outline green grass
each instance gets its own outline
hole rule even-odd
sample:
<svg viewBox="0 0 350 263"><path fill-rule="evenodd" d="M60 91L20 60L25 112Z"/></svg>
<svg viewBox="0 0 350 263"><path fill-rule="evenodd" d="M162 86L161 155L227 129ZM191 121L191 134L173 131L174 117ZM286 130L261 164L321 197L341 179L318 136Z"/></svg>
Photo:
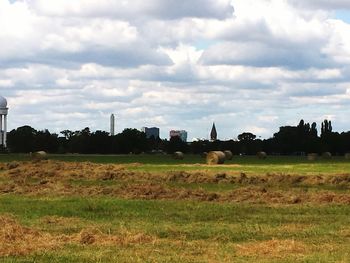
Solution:
<svg viewBox="0 0 350 263"><path fill-rule="evenodd" d="M82 155L78 154L62 155L53 154L48 156L50 159L71 162L82 162L109 163L131 165L127 168L134 171L156 172L179 171L186 171L205 170L219 172L231 171L239 173L241 172L253 174L279 173L300 174L345 174L350 173L350 161L342 157L334 157L330 160L326 160L321 158L316 161L310 162L305 157L299 156L271 156L264 160L259 159L254 156L236 156L230 161L226 161L224 165L218 166L201 166L206 161L198 155L186 155L185 160L175 160L169 155L149 155L145 154L135 155ZM0 162L21 161L30 160L29 156L24 154L11 154L9 155L0 155Z"/></svg>
<svg viewBox="0 0 350 263"><path fill-rule="evenodd" d="M183 160L176 160L172 158L172 155L163 155L157 154L153 155L149 154L129 155L110 155L88 154L49 154L50 159L74 162L84 162L107 163L121 163L119 164L135 163L159 165L196 164L204 164L206 160L199 155L187 154ZM312 163L319 164L350 163L350 160L345 160L344 156L336 156L329 160L320 158L313 162L308 161L305 156L270 156L266 159L259 159L255 156L234 156L233 160L224 162L228 164L241 164L260 165L269 164L273 165L280 164L286 165L301 164L308 164ZM29 154L0 154L0 162L19 161L31 160Z"/></svg>
<svg viewBox="0 0 350 263"><path fill-rule="evenodd" d="M78 190L67 196L52 191L45 194L17 193L0 193L0 215L13 214L21 224L54 235L77 235L82 229L97 228L106 233L117 235L124 232L141 233L154 237L158 242L120 245L83 245L78 242L64 245L53 250L41 250L22 256L0 257L0 262L183 262L338 262L350 262L350 205L329 203L322 205L315 203L286 204L272 201L258 204L225 202L211 202L191 200L134 200L100 194L93 196L80 194ZM221 183L196 183L176 181L162 181L155 177L137 179L137 172L153 172L157 175L171 171L210 171L215 174L224 172L245 173L252 175L281 173L311 175L350 174L350 162L340 157L310 162L301 157L270 157L264 161L252 156L237 157L221 166L188 165L205 163L199 156L190 155L181 161L173 160L170 156L152 155L50 155L50 159L70 161L125 164L128 169L135 172L125 179L102 180L84 177L80 178L68 177L29 178L21 185L15 175L0 177L0 186L8 183L17 184L24 189L38 185L41 179L48 179L60 185L68 184L75 189L85 189L85 187L95 187L117 189L124 186L151 184L164 186L176 189L191 189L222 194L243 187L260 187L269 190L288 191L292 194L328 191L335 194L348 194L350 183L313 185L286 183L281 182L268 185L259 182L255 184ZM301 243L307 248L299 255L293 252L281 253L276 257L272 254L260 255L260 248L248 255L239 254L239 245L260 244L273 240L293 240ZM27 155L0 155L0 162L30 160ZM64 224L44 223L47 216L74 220Z"/></svg>
<svg viewBox="0 0 350 263"><path fill-rule="evenodd" d="M311 241L326 239L332 239L342 241L336 232L343 226L350 225L350 206L345 205L307 206L299 206L273 207L264 205L232 204L223 204L203 202L199 203L187 201L158 201L124 200L108 198L92 198L88 199L82 198L38 198L11 196L2 196L0 200L0 213L11 213L18 217L26 225L41 227L39 219L45 216L55 216L79 218L85 221L113 228L125 227L130 229L143 230L149 234L156 235L163 238L168 237L176 238L180 235L185 234L187 240L208 239L218 236L217 240L237 242L249 241L253 239L260 240L269 239L273 237L284 238L307 238ZM277 228L285 224L298 224L313 225L310 229L303 233L292 233L272 232L273 228ZM171 232L167 231L172 228Z"/></svg>
<svg viewBox="0 0 350 263"><path fill-rule="evenodd" d="M225 249L226 245L242 244L246 242L276 239L291 239L301 241L308 245L328 243L332 245L333 253L324 258L320 253L312 252L308 257L314 258L320 257L321 261L313 259L308 262L326 262L325 260L334 260L346 254L344 244L348 244L350 240L349 236L339 234L342 229L350 224L350 206L343 205L333 206L296 206L274 207L259 205L225 204L176 201L154 201L124 200L109 198L39 198L12 196L1 196L0 201L0 214L7 213L14 214L23 224L54 233L69 234L73 231L79 231L79 227L90 225L97 226L104 231L118 232L122 229L144 232L164 241L152 248L148 245L119 248L111 248L75 246L66 246L56 251L39 253L35 256L4 258L4 262L31 262L36 258L42 262L50 262L54 258L54 262L84 262L89 257L93 257L85 262L93 262L94 255L97 250L101 258L110 262L113 253L119 254L126 258L135 258L135 251L143 251L150 249L159 249L166 244L166 253L157 257L154 262L167 262L167 255L182 255L185 259L190 260L191 256L185 256L188 250L180 251L172 242L176 240L181 240L186 243L194 245L193 252L201 250L200 246L209 247L217 244L224 249L220 252L227 256L233 255L233 249L230 254ZM82 224L76 229L68 227L64 228L53 225L44 225L40 219L45 216L75 217L82 220ZM292 225L301 226L301 230L280 231L286 226ZM146 259L148 255L140 254L141 258ZM244 261L244 256L236 259ZM173 260L177 262L175 256ZM204 257L202 262L206 262Z"/></svg>
<svg viewBox="0 0 350 263"><path fill-rule="evenodd" d="M230 163L228 162L224 164L237 164L241 166L231 166L227 165L217 166L185 166L181 164L175 165L155 165L147 164L140 166L130 166L129 169L135 171L159 172L176 171L191 171L202 170L218 172L224 172L228 171L231 172L255 174L280 173L291 174L299 174L303 175L312 174L346 174L350 173L350 163L340 162L328 163L330 162L323 162L308 164L301 163L291 164L287 165L279 163L266 163L269 161L260 164L240 163Z"/></svg>

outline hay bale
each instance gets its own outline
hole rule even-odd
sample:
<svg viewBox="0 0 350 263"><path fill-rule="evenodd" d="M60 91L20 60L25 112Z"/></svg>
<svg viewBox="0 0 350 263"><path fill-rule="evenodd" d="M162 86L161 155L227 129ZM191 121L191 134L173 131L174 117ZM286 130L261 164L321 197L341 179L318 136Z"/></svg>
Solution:
<svg viewBox="0 0 350 263"><path fill-rule="evenodd" d="M312 161L313 161L317 160L318 156L318 154L316 153L309 153L307 156L307 160Z"/></svg>
<svg viewBox="0 0 350 263"><path fill-rule="evenodd" d="M350 160L350 153L347 153L344 155L345 159Z"/></svg>
<svg viewBox="0 0 350 263"><path fill-rule="evenodd" d="M322 158L325 159L331 159L332 158L332 154L329 152L326 152L322 153Z"/></svg>
<svg viewBox="0 0 350 263"><path fill-rule="evenodd" d="M226 150L224 151L225 157L225 159L228 160L232 160L233 156L233 154L230 150Z"/></svg>
<svg viewBox="0 0 350 263"><path fill-rule="evenodd" d="M260 159L266 159L267 157L267 156L266 152L260 151L261 152L257 152L257 157Z"/></svg>
<svg viewBox="0 0 350 263"><path fill-rule="evenodd" d="M44 160L48 158L46 157L48 157L46 152L44 151L36 151L38 152L30 153L31 158L34 160Z"/></svg>
<svg viewBox="0 0 350 263"><path fill-rule="evenodd" d="M174 152L173 157L173 159L178 160L183 160L184 158L184 154L182 152L178 151L176 152Z"/></svg>
<svg viewBox="0 0 350 263"><path fill-rule="evenodd" d="M206 159L207 164L212 165L219 164L223 164L225 161L225 156L224 152L220 151L212 151L208 153Z"/></svg>

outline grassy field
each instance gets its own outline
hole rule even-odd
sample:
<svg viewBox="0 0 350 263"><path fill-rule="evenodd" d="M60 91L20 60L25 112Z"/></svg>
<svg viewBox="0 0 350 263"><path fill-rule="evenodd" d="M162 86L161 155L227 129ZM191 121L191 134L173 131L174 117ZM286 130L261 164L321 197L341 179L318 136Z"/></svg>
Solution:
<svg viewBox="0 0 350 263"><path fill-rule="evenodd" d="M26 155L0 155L0 262L350 262L350 162L340 158L310 162L300 157L271 157L266 160L259 160L254 157L237 157L221 166L207 166L199 156L186 156L185 160L177 161L167 156L150 156L52 155L49 160L31 162Z"/></svg>
<svg viewBox="0 0 350 263"><path fill-rule="evenodd" d="M171 155L149 155L145 154L137 155L80 155L76 154L58 155L49 155L49 159L70 162L89 162L105 164L129 164L128 169L138 171L159 172L193 170L233 171L258 174L275 173L308 174L317 174L322 173L333 174L350 173L350 160L346 160L343 156L334 157L331 159L322 159L321 156L318 160L310 162L303 156L273 156L265 160L259 159L255 156L236 156L231 160L225 162L225 165L215 166L210 166L204 165L206 160L199 155L186 155L183 160L174 160ZM23 161L30 161L29 154L12 154L10 155L0 155L0 162Z"/></svg>

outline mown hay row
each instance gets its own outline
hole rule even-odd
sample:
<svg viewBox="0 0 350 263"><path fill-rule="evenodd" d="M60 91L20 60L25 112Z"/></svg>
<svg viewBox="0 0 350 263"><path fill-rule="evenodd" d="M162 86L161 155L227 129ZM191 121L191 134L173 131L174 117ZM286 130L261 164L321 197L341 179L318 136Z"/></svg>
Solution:
<svg viewBox="0 0 350 263"><path fill-rule="evenodd" d="M302 242L288 239L284 240L271 239L273 240L251 242L242 244L236 245L237 253L240 256L252 257L267 258L284 258L287 256L292 256L296 257L297 255L301 256L306 254L310 252L307 245Z"/></svg>
<svg viewBox="0 0 350 263"><path fill-rule="evenodd" d="M26 255L39 250L44 250L53 249L62 245L62 242L61 242L47 233L43 233L24 226L20 225L14 217L10 215L2 215L0 218L0 256Z"/></svg>
<svg viewBox="0 0 350 263"><path fill-rule="evenodd" d="M0 215L0 256L24 256L36 252L46 250L44 251L55 249L69 243L85 245L90 245L94 244L99 245L105 245L109 246L114 245L121 245L119 246L137 244L154 243L158 240L155 237L141 233L133 233L126 230L116 234L105 234L97 228L93 227L82 229L79 233L68 235L54 235L27 227L22 226L12 215ZM66 222L71 222L70 218L55 218L55 221L59 220ZM43 218L43 223L47 223L51 224L51 222L47 222L47 218Z"/></svg>
<svg viewBox="0 0 350 263"><path fill-rule="evenodd" d="M98 228L91 227L87 228L81 230L78 234L70 236L71 242L75 242L84 245L93 245L91 244L100 245L108 245L106 246L115 245L126 245L139 244L154 243L158 240L155 237L141 233L134 233L126 231L124 233L120 233L116 235L105 234Z"/></svg>

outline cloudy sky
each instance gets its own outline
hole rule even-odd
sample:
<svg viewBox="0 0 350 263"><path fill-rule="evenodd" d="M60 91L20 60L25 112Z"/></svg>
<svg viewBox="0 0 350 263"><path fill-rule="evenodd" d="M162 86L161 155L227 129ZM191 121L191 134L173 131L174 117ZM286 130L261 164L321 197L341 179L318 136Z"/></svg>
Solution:
<svg viewBox="0 0 350 263"><path fill-rule="evenodd" d="M109 114L116 113L118 133L127 127L158 126L161 130L161 137L167 137L170 129L187 129L190 138L207 138L213 121L217 127L219 139L234 138L243 131L249 131L267 139L283 125L296 125L302 117L307 122L320 122L326 118L332 120L334 131L350 131L350 1L346 0L104 0L0 0L0 94L8 99L10 129L25 125L57 132L65 129L76 130L89 126L92 130L109 130Z"/></svg>

